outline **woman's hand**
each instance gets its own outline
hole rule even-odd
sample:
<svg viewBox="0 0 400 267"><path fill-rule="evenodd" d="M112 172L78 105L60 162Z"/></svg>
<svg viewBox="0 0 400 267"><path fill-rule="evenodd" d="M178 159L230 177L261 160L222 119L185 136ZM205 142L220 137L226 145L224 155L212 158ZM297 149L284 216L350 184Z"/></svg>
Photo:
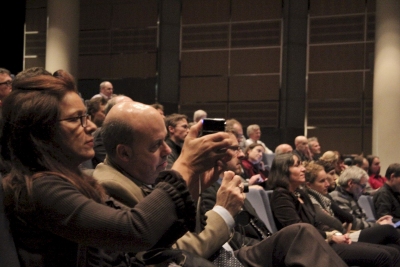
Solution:
<svg viewBox="0 0 400 267"><path fill-rule="evenodd" d="M351 244L352 241L351 240L348 234L343 234L345 235L333 235L332 238L332 242L339 244Z"/></svg>
<svg viewBox="0 0 400 267"><path fill-rule="evenodd" d="M249 185L253 185L262 183L263 181L264 183L264 180L260 174L255 174L257 175L254 175L250 178L248 182L249 182Z"/></svg>
<svg viewBox="0 0 400 267"><path fill-rule="evenodd" d="M376 222L381 225L390 224L390 225L394 225L392 219L393 217L390 215L385 215L381 217L380 217Z"/></svg>

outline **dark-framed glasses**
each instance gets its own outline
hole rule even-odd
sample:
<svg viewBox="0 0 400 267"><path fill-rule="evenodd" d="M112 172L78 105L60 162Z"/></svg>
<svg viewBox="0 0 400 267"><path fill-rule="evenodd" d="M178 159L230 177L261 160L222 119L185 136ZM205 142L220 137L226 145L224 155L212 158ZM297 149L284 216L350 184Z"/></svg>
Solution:
<svg viewBox="0 0 400 267"><path fill-rule="evenodd" d="M61 121L66 121L73 122L78 120L79 118L82 127L87 127L88 122L86 121L91 120L91 115L87 114L84 114L84 115L73 117L62 119L58 120Z"/></svg>
<svg viewBox="0 0 400 267"><path fill-rule="evenodd" d="M358 185L363 189L365 189L367 185L366 183L364 184L359 183L361 182L357 182L353 180L353 184L354 183Z"/></svg>
<svg viewBox="0 0 400 267"><path fill-rule="evenodd" d="M237 154L241 152L242 150L240 146L230 146L228 147L227 148L227 149L231 149L232 150Z"/></svg>
<svg viewBox="0 0 400 267"><path fill-rule="evenodd" d="M1 82L0 85L4 85L4 84L8 86L11 86L12 85L12 81L4 81L6 82Z"/></svg>

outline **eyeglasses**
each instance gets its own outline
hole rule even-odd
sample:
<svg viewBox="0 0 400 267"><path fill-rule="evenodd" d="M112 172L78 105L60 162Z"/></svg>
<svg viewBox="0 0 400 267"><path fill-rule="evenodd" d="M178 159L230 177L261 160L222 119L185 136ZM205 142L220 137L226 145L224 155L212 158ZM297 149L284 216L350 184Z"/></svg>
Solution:
<svg viewBox="0 0 400 267"><path fill-rule="evenodd" d="M241 152L242 150L240 146L229 146L231 147L227 147L227 149L231 149L232 150L237 154Z"/></svg>
<svg viewBox="0 0 400 267"><path fill-rule="evenodd" d="M87 127L88 122L86 121L91 120L91 115L87 114L84 114L84 115L73 117L62 119L58 121L66 121L73 122L78 120L79 118L82 127Z"/></svg>
<svg viewBox="0 0 400 267"><path fill-rule="evenodd" d="M368 184L362 184L353 180L353 184L354 183L358 185L363 189L365 189L367 185Z"/></svg>
<svg viewBox="0 0 400 267"><path fill-rule="evenodd" d="M7 81L0 83L0 85L6 84L4 85L11 86L12 85L12 81Z"/></svg>

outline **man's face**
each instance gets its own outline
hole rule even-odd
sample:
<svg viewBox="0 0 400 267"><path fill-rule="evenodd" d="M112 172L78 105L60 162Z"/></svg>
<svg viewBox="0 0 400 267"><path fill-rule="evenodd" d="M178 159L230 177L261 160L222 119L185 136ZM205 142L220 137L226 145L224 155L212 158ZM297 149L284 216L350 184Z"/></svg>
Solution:
<svg viewBox="0 0 400 267"><path fill-rule="evenodd" d="M11 92L12 88L11 84L12 78L7 74L3 73L1 74L0 75L0 100L4 98ZM8 83L10 84L7 84Z"/></svg>
<svg viewBox="0 0 400 267"><path fill-rule="evenodd" d="M307 151L308 142L306 138L303 138L299 140L297 145L296 148L297 150L302 152L304 153L308 152Z"/></svg>
<svg viewBox="0 0 400 267"><path fill-rule="evenodd" d="M172 139L176 142L183 143L189 131L188 123L186 119L181 119L183 120L178 121L175 127L170 127L170 129L171 139Z"/></svg>
<svg viewBox="0 0 400 267"><path fill-rule="evenodd" d="M261 136L261 130L259 129L255 129L257 130L253 130L253 131L249 136L249 138L255 141L259 140Z"/></svg>
<svg viewBox="0 0 400 267"><path fill-rule="evenodd" d="M104 85L105 86L101 88L101 93L107 96L107 97L111 97L113 93L113 87L111 83L107 83Z"/></svg>
<svg viewBox="0 0 400 267"><path fill-rule="evenodd" d="M364 191L367 184L368 178L364 176L360 180L360 182L355 182L354 179L350 188L350 192L353 194L356 199L358 199Z"/></svg>
<svg viewBox="0 0 400 267"><path fill-rule="evenodd" d="M310 145L310 149L311 151L314 155L316 154L320 154L321 152L321 148L318 141L311 141L309 145Z"/></svg>
<svg viewBox="0 0 400 267"><path fill-rule="evenodd" d="M147 184L153 184L159 173L165 169L167 165L167 157L171 152L171 150L164 140L166 135L166 130L164 122L160 114L158 113L154 113L137 123L135 141L131 148L133 152L133 156L130 157L130 165L129 170L125 170L135 178Z"/></svg>
<svg viewBox="0 0 400 267"><path fill-rule="evenodd" d="M92 115L91 121L95 123L97 127L101 127L105 118L105 106L107 105L100 105L100 107L98 111Z"/></svg>
<svg viewBox="0 0 400 267"><path fill-rule="evenodd" d="M390 185L392 189L396 192L400 192L400 176L397 177L393 176L392 176L390 180Z"/></svg>
<svg viewBox="0 0 400 267"><path fill-rule="evenodd" d="M239 143L243 142L244 140L243 128L242 127L240 124L235 123L234 125L233 123L233 127L236 131L238 135L238 139Z"/></svg>
<svg viewBox="0 0 400 267"><path fill-rule="evenodd" d="M232 142L232 149L228 149L228 152L231 156L231 160L227 162L226 163L226 167L225 171L232 171L236 173L234 174L240 175L241 173L241 159L244 158L244 154L239 145L238 140L233 134L230 134L230 138Z"/></svg>

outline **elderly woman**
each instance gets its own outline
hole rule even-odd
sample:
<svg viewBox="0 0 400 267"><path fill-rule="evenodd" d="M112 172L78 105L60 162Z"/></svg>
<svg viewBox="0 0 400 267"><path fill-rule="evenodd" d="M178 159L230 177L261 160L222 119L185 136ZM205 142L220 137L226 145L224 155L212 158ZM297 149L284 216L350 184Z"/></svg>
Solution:
<svg viewBox="0 0 400 267"><path fill-rule="evenodd" d="M104 250L137 252L156 247L167 247L187 231L194 229L195 219L195 206L190 193L198 194L198 173L215 165L216 160L227 155L220 149L232 145L226 133L218 133L213 136L202 137L203 144L195 138L201 126L194 127L189 149L184 149L173 170L160 173L157 184L152 192L141 202L132 209L125 208L107 198L103 190L95 180L81 172L79 165L94 156L92 132L96 129L78 93L72 76L64 71L57 71L54 75L40 74L29 77L22 77L15 80L12 92L5 100L2 107L4 123L1 141L1 156L10 166L10 171L3 180L5 196L5 205L19 256L22 266L104 266L100 263L90 263L89 248L96 247L98 251ZM163 142L156 148L161 150L166 149L167 145ZM194 174L189 177L182 177L179 173Z"/></svg>
<svg viewBox="0 0 400 267"><path fill-rule="evenodd" d="M349 213L341 209L330 197L328 193L329 183L327 178L327 174L322 166L314 162L307 163L305 175L307 188L307 192L314 206L316 213L316 219L320 221L334 229L346 234L348 229L344 229L342 223L351 224L353 221L353 216ZM390 245L400 250L400 235L392 225L376 225L374 227L356 231L352 231L349 235L353 242L364 242L378 244Z"/></svg>
<svg viewBox="0 0 400 267"><path fill-rule="evenodd" d="M333 229L317 220L315 209L308 195L302 188L305 182L305 169L296 155L292 154L282 154L275 157L272 165L269 179L274 189L271 199L271 205L276 224L278 229L297 223L309 223L315 226L324 238L326 238L336 252L348 265L369 266L400 266L400 253L397 249L387 246L358 242L353 244L348 235Z"/></svg>

